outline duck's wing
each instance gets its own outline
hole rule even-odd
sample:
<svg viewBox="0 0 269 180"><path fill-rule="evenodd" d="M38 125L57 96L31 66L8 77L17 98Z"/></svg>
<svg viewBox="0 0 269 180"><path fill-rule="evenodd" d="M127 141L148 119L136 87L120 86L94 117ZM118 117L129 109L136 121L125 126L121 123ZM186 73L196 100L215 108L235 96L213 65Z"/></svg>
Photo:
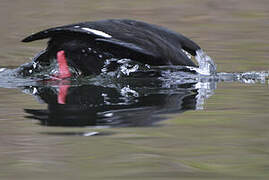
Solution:
<svg viewBox="0 0 269 180"><path fill-rule="evenodd" d="M168 42L175 47L184 49L184 50L188 52L192 55L196 55L196 51L200 49L201 49L200 46L193 41L182 34L171 30L164 27L152 24L146 23L141 21L131 20L126 19L124 20L118 20L118 23L125 24L136 28L141 30L145 30L159 36L164 40Z"/></svg>
<svg viewBox="0 0 269 180"><path fill-rule="evenodd" d="M131 42L125 42L120 40L114 39L107 39L101 38L97 38L94 40L98 43L102 44L103 46L107 45L110 46L114 46L120 48L121 48L132 51L143 54L149 56L156 57L156 54L152 53L154 52L149 51L146 49L138 45Z"/></svg>
<svg viewBox="0 0 269 180"><path fill-rule="evenodd" d="M107 49L107 50L111 50L112 48L119 53L118 56L123 58L126 57L130 57L130 59L134 59L140 62L141 62L152 65L171 65L171 64L175 65L179 65L196 66L187 56L185 53L180 50L174 49L173 47L169 47L169 45L166 46L167 49L162 48L157 46L157 48L155 43L152 44L149 42L151 45L132 43L133 42L128 42L115 39L108 39L98 38L94 40L103 47Z"/></svg>
<svg viewBox="0 0 269 180"><path fill-rule="evenodd" d="M31 35L22 40L22 42L29 42L49 38L56 38L63 35L68 38L74 37L80 37L81 34L86 41L91 39L107 50L114 49L115 55L121 55L143 61L144 63L148 63L154 65L166 65L170 64L179 65L188 65L193 66L195 65L181 50L186 43L189 42L187 38L172 32L166 29L155 25L151 25L143 22L130 20L102 20L104 21L88 22L75 24L52 28ZM191 43L190 49L195 49L198 47L192 47L194 43Z"/></svg>
<svg viewBox="0 0 269 180"><path fill-rule="evenodd" d="M85 41L89 40L95 40L99 44L105 46L114 46L119 49L120 48L124 48L122 49L138 53L157 58L158 54L158 51L154 52L154 49L157 49L156 44L146 39L153 36L152 34L146 34L139 32L133 31L130 27L122 26L119 30L118 24L113 21L98 21L96 22L87 22L75 24L64 26L56 27L44 30L33 34L23 39L22 42L31 42L36 40L40 40L48 38L55 38L65 36L69 38L73 37L75 38L82 35L85 39ZM134 33L138 33L135 36Z"/></svg>
<svg viewBox="0 0 269 180"><path fill-rule="evenodd" d="M113 37L111 35L99 30L95 29L93 29L84 25L83 27L83 23L78 23L80 24L75 24L64 26L47 29L31 35L23 39L22 42L29 42L53 37L64 34L73 35L83 34L93 38L109 38Z"/></svg>

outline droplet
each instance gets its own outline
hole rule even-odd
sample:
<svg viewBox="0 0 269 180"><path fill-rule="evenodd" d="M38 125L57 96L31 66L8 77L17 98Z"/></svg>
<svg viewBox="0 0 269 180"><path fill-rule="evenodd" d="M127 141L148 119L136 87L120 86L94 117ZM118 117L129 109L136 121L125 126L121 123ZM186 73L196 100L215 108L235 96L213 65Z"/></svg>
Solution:
<svg viewBox="0 0 269 180"><path fill-rule="evenodd" d="M105 97L109 96L105 93L102 93L103 98L104 97Z"/></svg>
<svg viewBox="0 0 269 180"><path fill-rule="evenodd" d="M86 132L88 133L84 133L83 136L87 137L97 135L100 133L98 132Z"/></svg>
<svg viewBox="0 0 269 180"><path fill-rule="evenodd" d="M106 113L105 112L104 117L113 117L113 113Z"/></svg>
<svg viewBox="0 0 269 180"><path fill-rule="evenodd" d="M38 91L34 86L32 94L33 92L34 96Z"/></svg>
<svg viewBox="0 0 269 180"><path fill-rule="evenodd" d="M149 69L151 68L151 66L147 64L145 64L145 67Z"/></svg>
<svg viewBox="0 0 269 180"><path fill-rule="evenodd" d="M33 68L36 69L37 65L37 63L35 61L33 64Z"/></svg>

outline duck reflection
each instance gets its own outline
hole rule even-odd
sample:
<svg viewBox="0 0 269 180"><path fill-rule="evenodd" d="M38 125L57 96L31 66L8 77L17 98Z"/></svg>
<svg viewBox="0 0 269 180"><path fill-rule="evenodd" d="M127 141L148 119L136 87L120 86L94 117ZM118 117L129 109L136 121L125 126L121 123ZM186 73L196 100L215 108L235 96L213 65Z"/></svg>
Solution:
<svg viewBox="0 0 269 180"><path fill-rule="evenodd" d="M24 87L24 91L33 95L48 105L47 109L42 110L30 109L25 109L25 113L29 113L27 117L39 120L42 125L51 126L97 126L120 127L150 126L155 124L160 121L165 119L164 114L178 113L182 113L188 110L202 109L204 100L213 94L213 90L216 88L215 85L209 82L203 83L191 83L181 84L171 88L166 88L161 85L146 83L134 86L118 83L109 86L93 85L80 85L78 86L70 85L60 82L59 84L52 86L30 86Z"/></svg>

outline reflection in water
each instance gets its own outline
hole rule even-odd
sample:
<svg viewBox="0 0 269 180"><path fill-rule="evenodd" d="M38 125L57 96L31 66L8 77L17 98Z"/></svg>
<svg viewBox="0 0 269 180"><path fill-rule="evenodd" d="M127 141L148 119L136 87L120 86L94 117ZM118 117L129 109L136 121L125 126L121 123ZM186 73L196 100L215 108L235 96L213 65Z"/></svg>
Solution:
<svg viewBox="0 0 269 180"><path fill-rule="evenodd" d="M34 61L13 70L7 69L3 69L1 74L2 82L4 87L22 87L24 92L33 95L42 101L48 104L47 110L24 109L29 115L28 117L40 120L42 125L53 126L107 126L111 127L118 126L148 126L164 119L160 114L180 113L187 110L202 109L204 100L213 94L213 90L216 88L215 81L206 81L205 83L196 79L202 75L214 75L216 68L212 59L201 50L199 50L197 57L199 68L179 66L170 66L152 67L146 64L142 64L128 59L108 59L103 68L101 76L78 79L78 78L61 80L48 76L51 74L41 68L38 72L34 72L36 65ZM28 67L34 67L31 71L31 76L21 76L21 72L28 72ZM52 65L49 71L58 69L57 65ZM109 66L119 67L111 71Z"/></svg>
<svg viewBox="0 0 269 180"><path fill-rule="evenodd" d="M268 78L268 72L225 73L212 73L215 69L214 63L207 62L210 65L203 64L211 75L197 73L204 70L197 68L191 68L179 66L146 67L149 69L137 69L133 71L135 65L125 64L131 62L127 61L115 72L107 72L96 77L88 77L62 80L40 79L35 77L23 78L16 76L17 69L13 70L7 69L3 70L0 74L1 81L0 86L8 88L21 88L25 93L33 95L40 101L45 102L48 106L47 110L25 109L28 114L28 118L38 119L42 125L53 126L101 126L113 127L150 126L166 118L161 114L181 113L188 110L198 110L203 108L205 100L214 94L218 82L265 83Z"/></svg>
<svg viewBox="0 0 269 180"><path fill-rule="evenodd" d="M179 71L177 66L174 70L166 67L166 70L154 69L161 72L162 76L157 78L139 78L131 73L127 78L117 78L101 77L79 82L68 80L41 82L35 85L27 86L22 87L24 92L33 95L43 102L48 104L47 110L24 109L29 115L28 117L40 120L42 125L53 126L102 126L115 127L138 126L150 126L166 118L161 114L181 113L190 110L198 110L203 108L205 100L214 94L218 82L265 83L269 73L263 72L231 73L217 73L212 76L204 76L191 72Z"/></svg>
<svg viewBox="0 0 269 180"><path fill-rule="evenodd" d="M189 110L201 109L205 98L208 98L209 94L212 94L212 89L205 89L209 87L200 84L198 89L198 84L192 83L188 83L179 85L175 88L170 88L170 89L144 85L140 86L123 86L119 82L113 87L107 87L96 85L87 85L73 86L61 84L57 86L26 86L23 91L32 94L42 101L48 104L47 110L43 110L25 109L25 112L31 115L27 117L40 120L42 125L55 126L107 126L112 127L117 126L149 126L165 118L159 115L169 113L180 113Z"/></svg>

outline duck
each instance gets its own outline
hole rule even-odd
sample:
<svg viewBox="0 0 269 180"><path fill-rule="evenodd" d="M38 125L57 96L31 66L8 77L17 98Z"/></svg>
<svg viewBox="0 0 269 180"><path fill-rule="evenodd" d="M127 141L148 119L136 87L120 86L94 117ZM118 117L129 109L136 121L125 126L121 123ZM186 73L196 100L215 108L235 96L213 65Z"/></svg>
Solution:
<svg viewBox="0 0 269 180"><path fill-rule="evenodd" d="M69 69L72 67L78 70L84 76L100 74L107 60L112 59L129 59L144 64L152 66L165 66L174 65L198 67L192 60L191 56L196 56L197 52L202 49L195 42L181 34L161 26L136 20L122 19L106 19L108 20L91 21L73 24L50 28L33 34L23 39L22 42L30 42L38 40L49 39L47 47L35 56L32 61L32 65L27 67L27 73L30 68L35 68L36 65L47 66L56 60L59 68L59 78L63 79L73 76Z"/></svg>

